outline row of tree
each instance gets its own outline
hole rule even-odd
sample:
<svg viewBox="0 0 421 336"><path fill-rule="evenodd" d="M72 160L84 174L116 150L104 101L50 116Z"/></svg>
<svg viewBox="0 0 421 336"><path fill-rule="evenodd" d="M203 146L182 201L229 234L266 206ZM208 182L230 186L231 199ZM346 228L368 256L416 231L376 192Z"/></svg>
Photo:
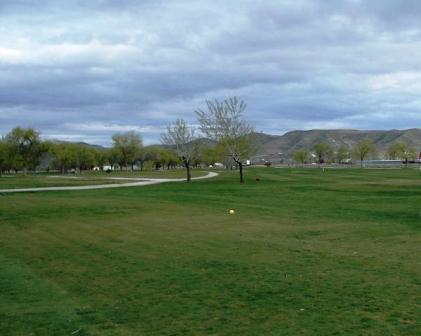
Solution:
<svg viewBox="0 0 421 336"><path fill-rule="evenodd" d="M244 161L252 155L254 150L252 135L254 128L243 119L243 113L246 108L245 102L234 97L221 101L207 101L205 110L200 109L196 111L202 135L212 140L215 145L211 147L200 148L196 129L189 125L184 120L179 119L167 127L167 132L161 136L165 149L155 147L143 148L141 136L135 132L117 133L112 136L113 146L109 149L98 149L81 144L48 142L41 140L39 132L31 128L26 129L17 127L0 140L0 173L6 171L34 171L44 161L48 162L47 169L53 169L65 172L74 169L81 171L95 167L118 166L122 169L133 169L137 166L143 169L145 162L152 162L155 168L165 167L170 168L181 164L185 167L188 182L191 178L190 168L201 163L208 165L218 162L223 162L228 166L236 165L239 169L241 182L244 182L243 171Z"/></svg>
<svg viewBox="0 0 421 336"><path fill-rule="evenodd" d="M167 127L166 133L162 135L161 141L165 148L153 147L144 148L141 137L137 132L115 133L112 138L113 146L109 149L98 149L81 144L45 142L41 140L39 132L31 128L25 129L17 127L0 140L0 172L13 170L26 172L35 170L40 164L43 157L48 163L47 169L54 169L64 172L74 169L81 171L95 167L102 168L108 166L112 169L117 166L121 169L129 169L133 170L136 165L142 171L146 162L152 163L156 169L161 167L172 168L182 165L186 168L187 182L191 179L190 167L203 163L209 165L222 161L226 167L239 167L240 182L244 181L243 170L244 162L252 156L257 149L253 126L243 119L243 113L247 107L243 101L233 97L220 101L206 101L206 109L197 109L196 114L199 127L196 129L180 118ZM326 143L319 143L313 149L318 163L331 162L345 163L351 156L362 163L365 159L376 151L375 146L371 140L365 139L358 143L351 149L341 146L335 153L332 147ZM388 152L391 159L401 159L407 163L416 158L416 150L402 143L396 143L390 147ZM300 149L293 152L293 159L302 165L310 160L310 152L305 149ZM213 146L199 147L200 142L197 133L198 129L206 139L213 140Z"/></svg>
<svg viewBox="0 0 421 336"><path fill-rule="evenodd" d="M163 167L170 168L175 168L179 163L178 158L173 150L156 147L152 147L144 148L138 145L132 148L129 144L122 146L114 146L109 149L98 149L83 144L61 143L55 144L51 143L47 146L49 149L49 153L52 157L49 163L48 168L61 171L63 173L73 170L77 170L81 171L94 168L110 170L117 168L121 170L133 170L135 165L142 171L144 167L146 161L156 169ZM132 134L118 134L119 137L132 137Z"/></svg>
<svg viewBox="0 0 421 336"><path fill-rule="evenodd" d="M314 146L313 151L317 164L328 163L333 163L335 162L341 164L349 162L351 160L359 161L362 167L364 161L369 157L373 157L377 154L377 149L374 143L369 139L364 139L355 144L354 148L349 148L344 145L341 145L336 152L330 144L326 143L319 143ZM410 161L414 161L418 158L418 154L415 148L411 147L407 144L398 142L391 145L387 151L387 157L391 160L401 160L407 165ZM302 165L311 161L311 154L309 150L302 148L293 152L294 161Z"/></svg>
<svg viewBox="0 0 421 336"><path fill-rule="evenodd" d="M36 130L32 129L15 128L4 138L0 140L0 174L6 171L25 172L34 171L41 166L45 169L59 171L64 173L75 170L82 171L98 167L98 169L129 169L133 170L135 165L142 171L147 162L152 169L158 169L162 167L168 169L177 167L181 162L174 150L152 146L146 148L142 147L140 135L130 132L113 135L113 148L97 148L84 144L78 144L74 143L41 141L39 134ZM195 166L200 162L194 161Z"/></svg>

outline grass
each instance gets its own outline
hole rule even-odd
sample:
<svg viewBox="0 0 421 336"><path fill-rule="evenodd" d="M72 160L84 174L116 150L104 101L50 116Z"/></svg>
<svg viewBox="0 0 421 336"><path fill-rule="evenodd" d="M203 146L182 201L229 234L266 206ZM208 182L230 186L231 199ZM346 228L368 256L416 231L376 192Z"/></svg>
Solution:
<svg viewBox="0 0 421 336"><path fill-rule="evenodd" d="M109 190L7 195L0 198L0 335L161 335L419 335L421 331L421 175L416 170L363 170L277 169L248 169L246 185L239 185L236 173L223 173L217 179ZM230 208L236 209L236 215L227 215Z"/></svg>
<svg viewBox="0 0 421 336"><path fill-rule="evenodd" d="M132 177L155 178L186 178L186 173L185 169L179 168L177 169L172 169L150 170L138 171L140 170L132 171L118 171L118 170L107 173L105 175L111 177ZM201 169L192 169L191 171L192 177L197 177L205 175L205 172ZM84 172L85 175L96 176L104 176L103 172Z"/></svg>
<svg viewBox="0 0 421 336"><path fill-rule="evenodd" d="M15 176L6 176L0 177L0 189L11 189L26 188L47 187L70 186L97 185L95 184L123 183L128 181L110 180L99 178L86 177L77 178L70 176L65 176L58 178L54 178L50 176L46 175L32 175L22 176L24 175Z"/></svg>
<svg viewBox="0 0 421 336"><path fill-rule="evenodd" d="M13 174L0 176L0 189L11 189L22 188L45 187L72 186L81 186L88 185L125 183L134 181L122 180L111 180L110 177L118 177L122 178L126 177L131 178L185 178L185 171L181 169L175 170L145 171L142 172L138 171L120 171L108 173L100 172L84 172L81 174L72 175L50 174L31 174L25 175L21 174L15 175ZM201 170L192 170L192 176L195 177L205 175L205 172Z"/></svg>

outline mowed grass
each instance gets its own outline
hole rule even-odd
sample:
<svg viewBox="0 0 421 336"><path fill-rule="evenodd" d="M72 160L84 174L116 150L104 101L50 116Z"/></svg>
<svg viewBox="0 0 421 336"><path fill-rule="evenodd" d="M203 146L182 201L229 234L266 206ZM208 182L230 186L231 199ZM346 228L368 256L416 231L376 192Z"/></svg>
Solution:
<svg viewBox="0 0 421 336"><path fill-rule="evenodd" d="M85 176L102 177L113 177L150 178L186 178L186 173L185 169L180 168L174 169L168 169L164 169L154 170L142 170L144 171L137 170L131 171L121 170L116 170L109 173L90 171L83 172ZM194 168L191 171L191 177L197 177L202 176L206 174L206 170Z"/></svg>
<svg viewBox="0 0 421 336"><path fill-rule="evenodd" d="M93 185L115 183L123 183L128 181L119 181L100 178L88 177L58 176L60 177L45 175L8 175L0 177L0 189L12 189L27 188L48 187L71 186L76 186Z"/></svg>
<svg viewBox="0 0 421 336"><path fill-rule="evenodd" d="M421 175L416 170L325 170L317 169L297 170L264 168L247 170L247 182L240 186L236 172L221 174L218 178L187 183L173 183L136 188L77 192L57 192L0 196L0 335L421 335ZM228 209L236 209L236 215L228 215Z"/></svg>
<svg viewBox="0 0 421 336"><path fill-rule="evenodd" d="M77 174L73 175L69 174L30 174L26 175L20 174L15 175L13 174L0 176L0 189L34 188L39 187L79 186L105 184L114 184L132 182L134 182L129 180L117 180L109 179L114 177L123 178L140 178L167 178L172 179L181 178L185 178L186 175L184 169L178 169L174 170L142 171L116 171L111 173L86 171L81 174ZM205 175L207 173L200 169L192 170L192 176L197 177Z"/></svg>

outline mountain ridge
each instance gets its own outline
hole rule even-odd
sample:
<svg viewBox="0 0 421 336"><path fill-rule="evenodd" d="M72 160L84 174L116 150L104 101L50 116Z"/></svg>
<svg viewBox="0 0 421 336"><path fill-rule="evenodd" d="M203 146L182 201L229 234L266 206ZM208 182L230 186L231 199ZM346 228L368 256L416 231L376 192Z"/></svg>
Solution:
<svg viewBox="0 0 421 336"><path fill-rule="evenodd" d="M387 150L392 144L399 142L405 143L419 151L421 150L421 129L416 128L401 130L396 129L386 130L367 130L345 129L324 129L302 130L294 130L278 136L274 135L269 135L272 137L266 137L261 132L260 137L261 141L259 150L255 157L265 157L265 159L277 161L281 157L286 158L290 158L293 151L303 148L307 149L311 151L317 143L328 143L336 150L342 145L351 150L354 145L360 141L367 138L373 141L377 148L379 157L385 158Z"/></svg>
<svg viewBox="0 0 421 336"><path fill-rule="evenodd" d="M282 135L269 134L262 132L255 132L254 135L259 145L255 157L265 157L268 159L278 160L281 156L284 158L290 158L295 150L303 148L307 149L311 151L317 143L328 143L336 150L342 145L351 150L356 143L367 138L372 140L376 146L380 157L385 157L388 147L394 143L399 142L405 143L421 152L421 128L411 128L402 130L397 129L383 130L332 129L295 130L287 132ZM204 146L210 146L215 142L205 138L195 140ZM80 144L101 149L108 148L101 146L84 142ZM154 147L169 148L162 144L151 144L144 147Z"/></svg>

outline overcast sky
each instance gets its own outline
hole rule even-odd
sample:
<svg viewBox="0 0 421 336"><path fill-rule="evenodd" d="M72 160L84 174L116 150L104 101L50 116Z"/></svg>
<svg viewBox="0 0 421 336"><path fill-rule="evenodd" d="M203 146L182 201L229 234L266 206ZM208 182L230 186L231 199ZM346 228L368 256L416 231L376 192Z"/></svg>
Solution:
<svg viewBox="0 0 421 336"><path fill-rule="evenodd" d="M0 0L0 134L4 134L16 125L40 129L44 137L109 145L111 135L117 131L136 130L142 133L146 144L156 142L168 123L181 117L195 124L195 109L204 107L206 99L222 98L235 95L245 100L248 105L245 117L254 123L257 130L274 134L296 129L333 128L378 129L421 127L421 1L415 0L330 0L319 1L283 0L211 0Z"/></svg>

